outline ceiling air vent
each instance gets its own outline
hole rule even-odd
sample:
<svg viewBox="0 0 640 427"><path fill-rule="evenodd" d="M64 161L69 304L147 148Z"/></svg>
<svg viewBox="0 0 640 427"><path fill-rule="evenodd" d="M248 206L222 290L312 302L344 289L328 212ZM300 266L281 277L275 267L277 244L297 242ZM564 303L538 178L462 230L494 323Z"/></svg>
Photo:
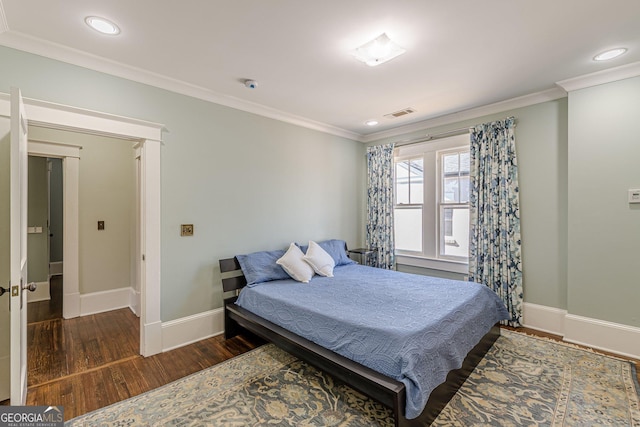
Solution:
<svg viewBox="0 0 640 427"><path fill-rule="evenodd" d="M416 111L412 108L408 108L384 115L384 117L391 118L396 118L401 117L408 114L414 113Z"/></svg>

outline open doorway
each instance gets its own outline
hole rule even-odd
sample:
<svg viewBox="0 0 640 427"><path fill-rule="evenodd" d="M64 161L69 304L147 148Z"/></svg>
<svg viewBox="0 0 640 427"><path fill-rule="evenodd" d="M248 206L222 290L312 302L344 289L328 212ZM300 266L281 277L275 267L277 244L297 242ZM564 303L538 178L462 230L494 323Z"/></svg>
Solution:
<svg viewBox="0 0 640 427"><path fill-rule="evenodd" d="M162 323L160 319L161 226L160 183L162 133L165 125L156 123L32 99L24 98L29 125L92 135L108 136L136 143L135 151L140 161L139 183L141 207L139 217L141 229L138 234L140 241L138 259L142 281L139 309L140 317L140 355L149 356L162 352ZM63 316L70 318L80 316L79 266L77 262L80 249L78 243L78 207L68 195L78 192L79 148L62 144L42 144L29 142L28 154L63 158L65 213L64 224L65 230L63 274L64 278L64 299ZM0 115L8 120L11 110L10 94L0 93Z"/></svg>
<svg viewBox="0 0 640 427"><path fill-rule="evenodd" d="M63 254L62 238L63 234L62 222L63 218L63 198L62 189L63 183L61 159L29 156L28 163L29 172L28 189L28 257L30 261L28 265L28 280L37 284L37 290L28 294L29 305L27 322L32 323L62 318L63 296L62 268Z"/></svg>
<svg viewBox="0 0 640 427"><path fill-rule="evenodd" d="M64 225L59 223L64 216L63 165L69 157L55 158L38 155L29 155L28 222L28 236L29 280L37 282L43 293L28 304L28 383L30 388L81 373L90 367L95 368L134 356L138 353L140 321L135 321L139 285L135 270L137 255L137 180L138 151L134 147L138 142L112 137L29 126L29 140L33 145L64 145L78 150L77 195L73 197L78 208L77 235L79 282L79 317L63 318L65 276L56 269L56 263L62 263L64 273ZM120 342L126 335L127 343ZM113 337L114 329L120 332Z"/></svg>
<svg viewBox="0 0 640 427"><path fill-rule="evenodd" d="M162 352L162 324L160 318L160 270L161 265L160 240L160 154L163 125L104 113L31 99L23 98L27 113L29 125L94 135L110 136L136 143L136 155L140 158L141 180L139 184L141 205L140 220L142 229L139 255L143 287L140 293L140 352L144 357ZM27 171L26 153L63 158L65 213L64 224L65 230L63 275L65 296L63 314L69 304L69 317L79 316L80 298L79 283L78 206L68 194L78 194L79 148L66 146L62 144L41 144L28 142L28 150L20 149L22 170ZM19 328L20 334L8 334L9 328L3 328L4 333L0 334L0 347L7 352L0 354L0 362L7 368L0 370L0 384L11 384L11 390L18 389L24 395L26 380L25 357L17 361L16 353L25 354L26 315L19 322L15 316L11 316L12 331ZM15 99L20 97L19 89L12 88L12 95L0 93L0 125L7 125L0 142L0 150L4 150L6 141L12 140L10 129L27 129L27 123L21 101L19 114ZM24 235L22 240L26 240L26 196L20 203L14 203L13 195L28 192L12 190L11 206L23 213ZM0 247L0 262L9 261L9 254L18 254L18 250L4 251L4 247ZM26 284L27 256L24 250L21 275ZM27 303L24 310L16 310L11 313L26 313ZM0 182L5 182L4 175L0 173ZM5 210L0 209L0 216L5 216ZM16 364L21 369L9 369ZM14 225L6 229L18 230ZM27 182L26 174L20 181ZM0 157L10 159L8 154ZM9 171L4 166L0 171ZM21 245L26 250L26 241ZM6 377L11 372L11 378Z"/></svg>
<svg viewBox="0 0 640 427"><path fill-rule="evenodd" d="M63 234L64 230L63 223L64 208L63 199L63 182L62 159L58 158L47 158L48 178L48 200L49 210L48 221L49 233L48 237L49 259L49 277L61 276L63 273Z"/></svg>
<svg viewBox="0 0 640 427"><path fill-rule="evenodd" d="M137 142L120 138L71 131L30 126L29 132L30 146L45 152L44 146L63 146L75 149L76 154L55 159L30 152L29 165L29 237L30 281L35 281L44 289L48 288L48 277L57 278L58 265L62 265L64 289L63 296L63 318L70 318L129 307L138 315L140 292L139 276L136 271L140 248L137 231L137 181L136 168L138 163L136 146ZM58 162L62 165L73 161L78 165L75 173L76 191L65 194L64 189L56 188L53 178L65 173L56 174L53 165ZM73 212L53 211L52 206L68 204L75 206L77 220L65 228L55 221L56 217L69 217ZM73 293L68 289L70 280L76 282ZM77 279L66 275L71 269L77 274ZM66 259L70 248L76 255ZM59 203L61 194L67 203ZM42 297L33 299L49 299L43 292ZM55 254L61 246L62 253ZM47 190L47 179L51 184Z"/></svg>

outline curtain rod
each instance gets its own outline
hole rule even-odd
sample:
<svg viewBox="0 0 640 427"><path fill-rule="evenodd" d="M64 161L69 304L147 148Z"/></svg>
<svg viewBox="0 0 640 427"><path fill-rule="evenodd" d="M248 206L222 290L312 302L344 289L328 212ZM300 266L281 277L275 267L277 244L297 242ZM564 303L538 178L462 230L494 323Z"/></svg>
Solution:
<svg viewBox="0 0 640 427"><path fill-rule="evenodd" d="M446 137L455 136L470 133L470 129L474 126L470 126L468 127L460 128L449 131L433 134L426 134L425 136L414 139L401 141L394 143L396 147L414 144L418 143L425 142ZM514 121L514 127L518 126L517 125L517 120Z"/></svg>
<svg viewBox="0 0 640 427"><path fill-rule="evenodd" d="M426 134L425 136L414 139L401 141L395 144L396 147L430 141L436 139L452 136L463 135L461 134L469 133L469 126L464 128L460 128L449 131L433 134Z"/></svg>

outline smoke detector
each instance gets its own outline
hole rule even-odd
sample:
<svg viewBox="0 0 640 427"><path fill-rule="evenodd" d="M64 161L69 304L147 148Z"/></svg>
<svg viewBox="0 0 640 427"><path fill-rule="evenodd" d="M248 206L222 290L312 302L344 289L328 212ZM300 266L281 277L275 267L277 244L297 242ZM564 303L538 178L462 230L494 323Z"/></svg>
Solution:
<svg viewBox="0 0 640 427"><path fill-rule="evenodd" d="M254 89L257 88L258 84L255 80L252 80L248 79L244 81L245 88L246 87L250 89Z"/></svg>

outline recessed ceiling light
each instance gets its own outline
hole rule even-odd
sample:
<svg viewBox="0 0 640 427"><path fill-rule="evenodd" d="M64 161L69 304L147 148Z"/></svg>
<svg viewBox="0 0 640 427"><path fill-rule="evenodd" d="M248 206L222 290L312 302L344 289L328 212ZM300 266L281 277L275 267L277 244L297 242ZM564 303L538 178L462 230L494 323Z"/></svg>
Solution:
<svg viewBox="0 0 640 427"><path fill-rule="evenodd" d="M103 34L110 35L116 35L120 33L119 27L114 23L104 18L91 16L85 18L85 22L93 29Z"/></svg>
<svg viewBox="0 0 640 427"><path fill-rule="evenodd" d="M625 53L628 50L625 48L616 48L614 49L608 50L597 55L593 58L596 61L604 61L608 60L613 59Z"/></svg>
<svg viewBox="0 0 640 427"><path fill-rule="evenodd" d="M371 126L375 126L379 124L380 123L376 120L372 120L374 119L370 120L367 120L365 123L366 125Z"/></svg>
<svg viewBox="0 0 640 427"><path fill-rule="evenodd" d="M388 61L406 52L406 50L396 44L384 33L375 39L355 49L352 53L355 57L357 59L373 67Z"/></svg>

